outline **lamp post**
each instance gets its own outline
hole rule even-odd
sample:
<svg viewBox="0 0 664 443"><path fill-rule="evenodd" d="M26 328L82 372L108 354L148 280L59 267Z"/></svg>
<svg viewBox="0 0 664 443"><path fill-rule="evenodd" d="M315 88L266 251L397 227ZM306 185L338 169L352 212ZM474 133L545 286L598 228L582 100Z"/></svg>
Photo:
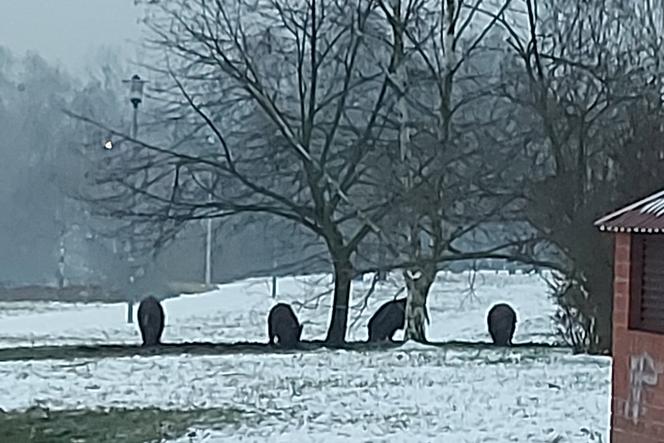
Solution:
<svg viewBox="0 0 664 443"><path fill-rule="evenodd" d="M133 116L131 132L131 136L136 139L138 130L138 107L141 102L142 104L143 97L143 93L144 85L146 81L142 79L139 75L135 74L128 80L123 80L123 83L130 84L130 89L129 98L131 103L133 107Z"/></svg>
<svg viewBox="0 0 664 443"><path fill-rule="evenodd" d="M143 91L146 81L136 74L127 80L123 80L123 83L129 84L129 100L133 107L133 114L131 130L131 137L135 139L138 134L138 106L143 102ZM127 302L127 323L133 323L134 288L134 284L136 279L143 270L139 265L138 269L134 264L131 268L131 274L129 278L130 287L131 287L129 298ZM135 260L133 256L133 245L130 237L127 247L129 254L129 261L132 265Z"/></svg>

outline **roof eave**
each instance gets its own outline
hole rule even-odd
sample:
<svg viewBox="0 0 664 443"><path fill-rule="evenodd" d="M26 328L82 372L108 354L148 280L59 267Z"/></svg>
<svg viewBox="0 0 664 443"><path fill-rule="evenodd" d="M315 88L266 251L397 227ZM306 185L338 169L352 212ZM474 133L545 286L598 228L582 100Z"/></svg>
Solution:
<svg viewBox="0 0 664 443"><path fill-rule="evenodd" d="M663 190L644 198L602 217L594 222L593 225L601 228L602 225L605 225L613 219L640 206L658 198L664 196L664 190Z"/></svg>
<svg viewBox="0 0 664 443"><path fill-rule="evenodd" d="M619 233L627 233L650 234L660 234L664 233L664 229L656 228L645 228L635 227L619 226L601 225L597 227L601 232Z"/></svg>

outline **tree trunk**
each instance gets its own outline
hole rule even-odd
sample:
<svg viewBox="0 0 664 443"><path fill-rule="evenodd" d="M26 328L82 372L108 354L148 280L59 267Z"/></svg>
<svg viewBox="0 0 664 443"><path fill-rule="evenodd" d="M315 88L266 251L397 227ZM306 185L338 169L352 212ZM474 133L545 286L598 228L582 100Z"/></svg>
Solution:
<svg viewBox="0 0 664 443"><path fill-rule="evenodd" d="M611 274L612 276L612 270L610 266L598 264L586 274L586 280L585 285L588 292L590 305L593 307L594 327L595 336L594 341L589 350L590 353L597 354L610 354L612 346L612 303L613 295Z"/></svg>
<svg viewBox="0 0 664 443"><path fill-rule="evenodd" d="M341 259L335 259L334 264L334 295L330 323L326 339L326 344L337 345L341 345L345 343L347 325L348 323L348 312L350 299L351 281L353 273L352 265L348 256Z"/></svg>
<svg viewBox="0 0 664 443"><path fill-rule="evenodd" d="M404 340L413 340L420 343L427 343L426 332L426 325L429 319L427 308L427 301L430 288L434 280L436 274L434 266L424 266L406 270L403 274L406 282L407 292L406 320Z"/></svg>
<svg viewBox="0 0 664 443"><path fill-rule="evenodd" d="M610 353L612 344L612 261L613 249L611 240L593 229L591 215L574 217L575 224L567 228L560 228L549 237L564 251L573 264L573 269L578 270L583 277L580 282L587 293L587 299L577 303L572 303L572 307L578 309L587 318L593 318L593 325L590 343L584 351L594 354L601 354Z"/></svg>
<svg viewBox="0 0 664 443"><path fill-rule="evenodd" d="M594 347L590 352L594 354L604 354L611 355L612 343L612 323L611 318L612 308L612 304L610 300L606 300L604 306L598 310L595 319L595 324L596 342Z"/></svg>

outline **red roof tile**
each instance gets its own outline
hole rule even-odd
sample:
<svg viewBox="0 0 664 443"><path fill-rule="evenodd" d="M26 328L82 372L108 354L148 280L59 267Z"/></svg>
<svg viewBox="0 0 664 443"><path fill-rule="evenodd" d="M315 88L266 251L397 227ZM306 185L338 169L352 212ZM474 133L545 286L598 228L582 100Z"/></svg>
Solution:
<svg viewBox="0 0 664 443"><path fill-rule="evenodd" d="M664 233L664 190L654 194L607 215L597 220L594 224L604 231L619 232L663 233Z"/></svg>

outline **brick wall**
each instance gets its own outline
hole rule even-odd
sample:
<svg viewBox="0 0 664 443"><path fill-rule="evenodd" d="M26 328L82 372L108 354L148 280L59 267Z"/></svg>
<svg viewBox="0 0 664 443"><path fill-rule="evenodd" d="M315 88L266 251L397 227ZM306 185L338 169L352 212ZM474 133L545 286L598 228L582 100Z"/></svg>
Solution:
<svg viewBox="0 0 664 443"><path fill-rule="evenodd" d="M664 335L629 330L630 262L630 234L621 233L615 236L613 328L612 416L611 442L616 443L664 443L664 372Z"/></svg>

